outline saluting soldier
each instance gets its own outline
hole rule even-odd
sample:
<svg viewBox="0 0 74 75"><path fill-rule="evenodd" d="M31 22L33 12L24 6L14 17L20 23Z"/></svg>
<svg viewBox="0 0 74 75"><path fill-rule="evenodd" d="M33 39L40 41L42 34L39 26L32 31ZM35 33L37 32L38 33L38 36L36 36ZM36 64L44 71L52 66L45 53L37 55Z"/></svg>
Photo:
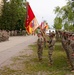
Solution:
<svg viewBox="0 0 74 75"><path fill-rule="evenodd" d="M53 33L49 36L49 38L50 36L49 41L47 41L49 45L47 46L49 47L48 54L49 61L49 65L52 65L53 64L52 55L55 45L56 39L55 38L55 34Z"/></svg>
<svg viewBox="0 0 74 75"><path fill-rule="evenodd" d="M43 48L44 40L41 33L40 32L37 34L38 38L37 43L38 49L37 54L38 52L38 58L40 62L42 60Z"/></svg>

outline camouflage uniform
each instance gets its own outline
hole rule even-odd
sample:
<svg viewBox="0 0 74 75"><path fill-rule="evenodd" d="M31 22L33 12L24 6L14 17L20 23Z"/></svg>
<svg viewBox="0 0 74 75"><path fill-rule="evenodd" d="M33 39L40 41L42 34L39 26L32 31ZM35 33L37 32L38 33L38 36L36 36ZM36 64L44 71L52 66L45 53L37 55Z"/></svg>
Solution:
<svg viewBox="0 0 74 75"><path fill-rule="evenodd" d="M0 29L0 43L2 40L2 31Z"/></svg>
<svg viewBox="0 0 74 75"><path fill-rule="evenodd" d="M9 40L9 31L6 31L7 36L6 34L6 40Z"/></svg>
<svg viewBox="0 0 74 75"><path fill-rule="evenodd" d="M68 59L69 61L69 56L68 45L68 40L63 37L62 40L62 45L66 53Z"/></svg>
<svg viewBox="0 0 74 75"><path fill-rule="evenodd" d="M48 48L49 46L48 55L49 61L52 66L53 62L52 59L52 55L55 45L54 47L56 39L55 38L53 34L52 35L51 37L50 35L50 40L46 42L50 43L49 44Z"/></svg>
<svg viewBox="0 0 74 75"><path fill-rule="evenodd" d="M6 31L4 30L2 30L2 41L6 41Z"/></svg>
<svg viewBox="0 0 74 75"><path fill-rule="evenodd" d="M74 69L74 40L69 39L71 40L69 40L70 42L68 46L69 54L69 58L70 64L72 68L73 71Z"/></svg>
<svg viewBox="0 0 74 75"><path fill-rule="evenodd" d="M44 40L40 33L38 35L37 46L38 44L38 52L37 50L39 61L42 60L43 48L43 42Z"/></svg>

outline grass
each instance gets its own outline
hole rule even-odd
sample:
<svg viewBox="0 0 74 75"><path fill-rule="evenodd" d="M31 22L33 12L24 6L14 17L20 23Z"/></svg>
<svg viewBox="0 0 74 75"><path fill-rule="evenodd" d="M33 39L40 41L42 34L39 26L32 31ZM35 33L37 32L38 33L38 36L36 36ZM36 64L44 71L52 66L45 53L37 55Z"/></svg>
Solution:
<svg viewBox="0 0 74 75"><path fill-rule="evenodd" d="M12 75L17 71L9 68L10 67L5 66L4 65L3 69L0 69L0 75Z"/></svg>
<svg viewBox="0 0 74 75"><path fill-rule="evenodd" d="M48 66L48 48L44 48L43 55L43 61L41 62L38 61L37 52L36 42L35 45L30 45L29 47L35 52L30 56L23 55L22 57L22 55L14 58L13 62L16 62L17 64L17 61L21 61L21 63L20 63L16 66L20 66L18 65L21 64L22 68L23 69L20 68L17 70L14 69L9 67L2 67L4 68L0 69L0 73L2 73L0 75L70 75L74 75L74 73L72 73L70 72L70 68L67 62L67 59L66 54L61 45L62 44L57 42L55 46L55 49L53 53L53 61L54 61L52 66ZM15 63L14 66L16 65ZM20 56L20 60L19 58ZM26 57L26 61L25 59ZM11 64L10 66L12 66Z"/></svg>
<svg viewBox="0 0 74 75"><path fill-rule="evenodd" d="M33 49L35 53L34 55L36 56L32 58L34 59L32 59L31 58L32 63L33 63L35 64L31 64L30 65L31 61L29 64L30 64L29 66L28 72L29 71L30 72L31 71L36 72L40 72L38 71L45 72L43 71L47 72L47 75L62 75L69 74L73 74L70 72L70 68L68 64L67 63L67 59L66 54L61 45L62 44L57 42L55 48L53 55L53 58L54 62L52 66L48 66L48 48L45 48L43 52L43 61L41 63L36 61L38 60L36 52L36 50L37 52L36 47L35 45L31 45L31 46ZM31 69L30 67L31 65ZM55 73L56 74L54 74L54 73Z"/></svg>

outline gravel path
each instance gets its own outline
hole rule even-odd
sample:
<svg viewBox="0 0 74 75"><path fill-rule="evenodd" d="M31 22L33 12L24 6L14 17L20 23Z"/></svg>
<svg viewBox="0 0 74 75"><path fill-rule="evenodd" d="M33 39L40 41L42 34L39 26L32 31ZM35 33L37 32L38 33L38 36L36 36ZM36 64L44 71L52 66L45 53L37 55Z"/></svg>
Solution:
<svg viewBox="0 0 74 75"><path fill-rule="evenodd" d="M36 43L37 37L38 36L20 36L16 37L11 37L10 36L9 41L3 42L0 43L0 68L4 62L5 63L8 59L9 59L14 56L19 52L22 50L27 48L28 46L29 45L34 43L35 41Z"/></svg>

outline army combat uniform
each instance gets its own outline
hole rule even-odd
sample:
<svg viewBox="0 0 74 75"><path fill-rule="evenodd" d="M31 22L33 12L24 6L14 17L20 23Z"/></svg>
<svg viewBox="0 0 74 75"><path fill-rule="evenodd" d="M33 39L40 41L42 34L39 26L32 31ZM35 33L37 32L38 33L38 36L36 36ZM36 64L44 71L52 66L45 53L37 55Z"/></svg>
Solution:
<svg viewBox="0 0 74 75"><path fill-rule="evenodd" d="M54 36L56 36L52 34L52 36L50 36L50 40L46 42L48 42L49 43L48 48L49 46L48 54L49 62L52 66L53 63L52 58L52 54L55 46L55 42L56 40Z"/></svg>
<svg viewBox="0 0 74 75"><path fill-rule="evenodd" d="M69 59L72 70L74 70L74 40L71 40L70 38L70 44L68 45L69 55Z"/></svg>
<svg viewBox="0 0 74 75"><path fill-rule="evenodd" d="M0 43L2 40L2 33L0 29Z"/></svg>
<svg viewBox="0 0 74 75"><path fill-rule="evenodd" d="M44 40L40 33L38 35L37 45L38 47L38 51L37 52L39 61L43 60L42 59L43 50L43 46Z"/></svg>

